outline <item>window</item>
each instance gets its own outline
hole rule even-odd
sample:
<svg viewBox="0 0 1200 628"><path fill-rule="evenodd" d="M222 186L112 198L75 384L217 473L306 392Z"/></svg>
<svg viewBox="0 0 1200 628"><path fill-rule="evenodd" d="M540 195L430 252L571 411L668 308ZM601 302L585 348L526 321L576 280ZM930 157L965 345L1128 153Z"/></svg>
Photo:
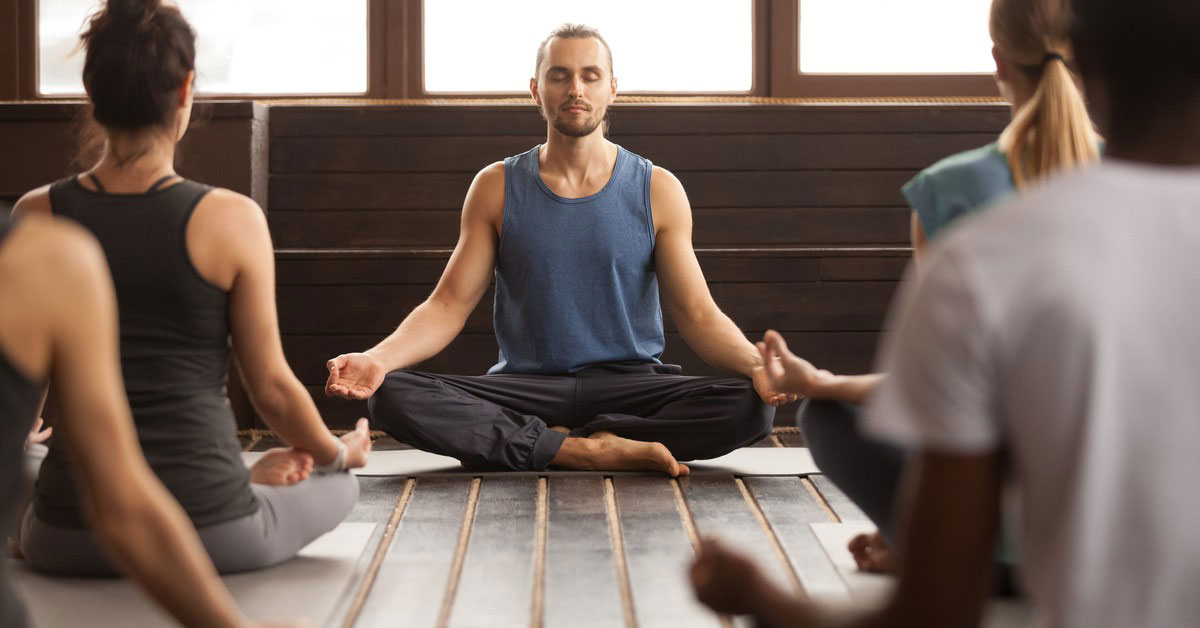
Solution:
<svg viewBox="0 0 1200 628"><path fill-rule="evenodd" d="M992 44L987 30L990 0L913 0L906 2L891 0L800 0L799 23L799 68L801 73L871 74L914 73L989 73L995 70L990 52Z"/></svg>
<svg viewBox="0 0 1200 628"><path fill-rule="evenodd" d="M286 0L178 0L177 4L197 32L197 91L210 94L365 94L368 86L367 1ZM38 0L38 92L43 95L82 95L83 52L76 50L85 19L101 5L94 0Z"/></svg>
<svg viewBox="0 0 1200 628"><path fill-rule="evenodd" d="M427 0L424 4L424 89L431 93L476 92L525 92L533 72L537 46L554 28L565 22L584 23L600 30L613 51L614 71L620 92L750 92L753 81L753 3L749 0L630 0L524 0L516 4L488 0Z"/></svg>

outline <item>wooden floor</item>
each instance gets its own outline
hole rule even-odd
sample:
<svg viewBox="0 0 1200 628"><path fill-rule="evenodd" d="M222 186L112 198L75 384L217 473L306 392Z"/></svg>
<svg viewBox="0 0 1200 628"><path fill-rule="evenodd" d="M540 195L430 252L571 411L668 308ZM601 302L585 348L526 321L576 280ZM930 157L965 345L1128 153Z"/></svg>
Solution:
<svg viewBox="0 0 1200 628"><path fill-rule="evenodd" d="M749 626L743 618L717 617L695 602L685 575L699 537L714 534L753 557L778 584L813 599L853 606L875 605L892 587L891 578L858 572L845 546L854 534L872 529L859 510L823 476L738 475L710 469L676 481L659 474L547 473L509 474L433 473L414 478L397 475L359 476L361 496L346 521L302 550L297 557L264 570L222 577L238 604L249 616L262 619L304 618L312 626L541 626ZM168 626L174 623L128 580L48 577L30 572L22 562L7 560L35 626ZM1027 608L1019 604L992 603L984 624L990 628L1029 625ZM803 446L793 428L781 428L754 447ZM250 431L242 443L247 450L263 450L281 443L269 435ZM376 450L406 448L389 438L375 440ZM778 467L763 463L762 473L778 472Z"/></svg>
<svg viewBox="0 0 1200 628"><path fill-rule="evenodd" d="M343 613L332 624L367 626L697 626L728 624L694 602L684 571L700 535L718 535L757 558L780 584L818 598L850 602L856 593L826 551L811 524L864 521L863 514L823 477L744 477L708 475L678 480L656 475L596 475L579 476L447 477L412 479L396 477L361 477L362 496L349 521L379 524L355 584L347 589ZM755 447L802 446L800 435L784 427ZM243 438L248 451L262 450L279 444L272 437L253 434ZM378 450L406 447L386 437L375 441Z"/></svg>

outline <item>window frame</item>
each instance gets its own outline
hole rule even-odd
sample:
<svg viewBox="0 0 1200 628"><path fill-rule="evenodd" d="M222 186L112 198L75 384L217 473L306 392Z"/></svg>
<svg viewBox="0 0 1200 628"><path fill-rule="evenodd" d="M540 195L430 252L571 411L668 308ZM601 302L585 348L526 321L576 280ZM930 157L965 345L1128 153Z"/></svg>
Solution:
<svg viewBox="0 0 1200 628"><path fill-rule="evenodd" d="M636 92L637 97L725 98L731 100L765 98L840 100L1000 98L998 89L991 74L803 74L798 68L799 0L753 0L753 65L751 90L744 92ZM423 65L423 0L362 0L367 2L367 67L368 84L366 92L338 94L282 94L204 93L204 99L227 98L270 101L302 98L320 100L430 100L499 99L525 96L523 89L510 92L430 92L424 89ZM44 101L78 100L80 96L42 95L38 93L37 0L0 0L0 101Z"/></svg>
<svg viewBox="0 0 1200 628"><path fill-rule="evenodd" d="M771 34L772 46L771 93L772 97L793 98L970 98L988 97L1001 98L993 74L914 73L904 74L806 74L799 70L799 34L800 0L771 0Z"/></svg>

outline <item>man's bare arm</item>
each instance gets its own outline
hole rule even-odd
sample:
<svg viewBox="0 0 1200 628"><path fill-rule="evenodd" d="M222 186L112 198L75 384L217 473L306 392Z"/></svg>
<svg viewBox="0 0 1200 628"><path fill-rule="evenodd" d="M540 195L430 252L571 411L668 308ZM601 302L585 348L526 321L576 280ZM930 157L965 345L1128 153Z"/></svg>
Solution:
<svg viewBox="0 0 1200 628"><path fill-rule="evenodd" d="M690 205L680 182L668 171L655 166L652 178L651 199L655 224L655 256L656 268L670 314L690 347L706 362L719 368L751 377L753 369L762 364L758 352L732 320L719 309L712 297L692 246L692 217Z"/></svg>
<svg viewBox="0 0 1200 628"><path fill-rule="evenodd" d="M386 373L418 363L439 353L457 336L488 287L493 273L499 237L498 229L503 216L505 191L503 163L497 162L481 171L472 183L464 203L458 243L433 293L407 316L394 332L374 347L363 353L340 355L326 363L330 373L326 388L328 395L364 400L378 387Z"/></svg>
<svg viewBox="0 0 1200 628"><path fill-rule="evenodd" d="M692 218L690 205L680 182L668 171L655 166L651 184L651 199L655 230L655 256L656 268L670 313L685 341L706 362L718 368L740 374L750 378L763 401L772 405L784 403L797 397L773 389L763 368L758 350L751 344L733 321L718 308L711 295L692 246Z"/></svg>

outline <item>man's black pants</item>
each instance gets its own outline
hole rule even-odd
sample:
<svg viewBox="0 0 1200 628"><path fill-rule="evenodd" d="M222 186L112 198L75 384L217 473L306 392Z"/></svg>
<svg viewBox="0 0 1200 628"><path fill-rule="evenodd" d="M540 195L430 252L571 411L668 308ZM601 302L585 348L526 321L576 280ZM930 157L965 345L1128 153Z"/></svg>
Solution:
<svg viewBox="0 0 1200 628"><path fill-rule="evenodd" d="M604 430L625 438L663 443L679 461L714 458L769 435L775 411L761 400L748 379L729 377L683 377L678 366L650 364L595 365L570 376L514 375L455 376L403 370L390 372L368 404L373 425L412 447L456 458L471 469L542 470L553 460L567 435L549 429L550 425L570 428L570 436L585 437Z"/></svg>

